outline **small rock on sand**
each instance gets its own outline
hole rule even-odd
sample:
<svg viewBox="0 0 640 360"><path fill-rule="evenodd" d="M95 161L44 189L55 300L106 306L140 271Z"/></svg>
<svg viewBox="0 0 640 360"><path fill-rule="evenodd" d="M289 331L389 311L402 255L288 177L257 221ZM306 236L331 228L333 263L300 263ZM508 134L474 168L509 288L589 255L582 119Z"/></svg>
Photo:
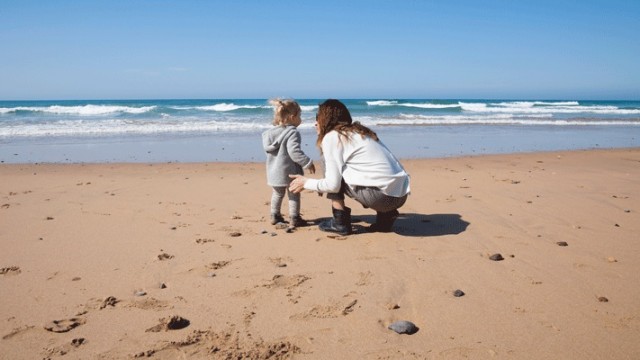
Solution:
<svg viewBox="0 0 640 360"><path fill-rule="evenodd" d="M454 297L460 297L465 295L465 294L462 290L458 289L454 291L453 294Z"/></svg>
<svg viewBox="0 0 640 360"><path fill-rule="evenodd" d="M599 298L598 296L598 301L601 302L607 302L609 301L608 298L604 297L605 296L600 296Z"/></svg>
<svg viewBox="0 0 640 360"><path fill-rule="evenodd" d="M504 260L503 256L499 253L497 253L490 256L489 259L493 261L500 261Z"/></svg>
<svg viewBox="0 0 640 360"><path fill-rule="evenodd" d="M560 241L556 243L559 246L564 247L568 246L568 243L564 241Z"/></svg>
<svg viewBox="0 0 640 360"><path fill-rule="evenodd" d="M399 334L406 334L411 335L417 332L419 329L415 324L409 321L396 321L388 326L388 329L392 330Z"/></svg>

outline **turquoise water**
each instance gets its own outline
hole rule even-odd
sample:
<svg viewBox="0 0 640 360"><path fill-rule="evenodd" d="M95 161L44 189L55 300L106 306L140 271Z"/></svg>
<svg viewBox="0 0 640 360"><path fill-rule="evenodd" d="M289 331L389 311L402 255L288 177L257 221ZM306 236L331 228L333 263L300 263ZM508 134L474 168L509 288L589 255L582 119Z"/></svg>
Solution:
<svg viewBox="0 0 640 360"><path fill-rule="evenodd" d="M272 110L265 99L214 99L196 100L0 101L0 162L115 162L216 161L263 161L258 134L271 126ZM388 146L401 157L435 157L510 152L628 147L640 147L640 101L508 100L492 100L368 99L342 100L349 108L354 119L374 129ZM303 124L299 126L310 155L315 152L313 124L317 107L323 99L298 99L302 109Z"/></svg>

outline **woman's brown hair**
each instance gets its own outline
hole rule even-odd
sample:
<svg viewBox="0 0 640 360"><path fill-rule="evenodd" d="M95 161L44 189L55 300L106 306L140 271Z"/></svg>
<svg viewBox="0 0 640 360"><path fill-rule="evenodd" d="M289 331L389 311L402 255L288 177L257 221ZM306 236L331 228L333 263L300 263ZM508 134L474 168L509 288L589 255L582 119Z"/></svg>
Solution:
<svg viewBox="0 0 640 360"><path fill-rule="evenodd" d="M357 133L364 137L367 136L378 142L378 137L376 133L359 122L353 122L350 114L346 106L338 100L334 99L328 99L319 105L318 111L316 119L319 132L316 144L320 149L323 138L326 134L333 130L346 137L351 133Z"/></svg>

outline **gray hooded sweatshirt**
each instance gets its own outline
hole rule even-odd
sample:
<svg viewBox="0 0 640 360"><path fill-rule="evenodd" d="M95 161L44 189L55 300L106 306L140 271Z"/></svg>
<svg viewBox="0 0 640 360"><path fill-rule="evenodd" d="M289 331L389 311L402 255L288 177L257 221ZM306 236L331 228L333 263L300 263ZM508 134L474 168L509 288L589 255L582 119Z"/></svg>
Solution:
<svg viewBox="0 0 640 360"><path fill-rule="evenodd" d="M304 175L303 168L307 168L313 161L301 150L301 136L295 126L289 125L285 126L276 126L266 131L262 135L263 147L266 153L266 162L267 182L269 186L278 187L288 186L292 179L287 176L290 174L295 174Z"/></svg>

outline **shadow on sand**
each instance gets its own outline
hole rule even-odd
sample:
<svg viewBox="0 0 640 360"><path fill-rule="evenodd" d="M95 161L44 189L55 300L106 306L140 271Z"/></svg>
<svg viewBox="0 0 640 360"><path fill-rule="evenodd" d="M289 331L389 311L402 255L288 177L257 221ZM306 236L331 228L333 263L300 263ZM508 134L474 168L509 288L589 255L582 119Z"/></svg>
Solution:
<svg viewBox="0 0 640 360"><path fill-rule="evenodd" d="M459 234L465 231L470 223L462 219L461 215L457 214L431 214L401 213L394 223L393 230L394 233L405 236L433 236L454 235ZM359 234L367 232L367 227L375 222L375 215L359 215L353 218L354 233ZM367 225L362 223L368 223Z"/></svg>

